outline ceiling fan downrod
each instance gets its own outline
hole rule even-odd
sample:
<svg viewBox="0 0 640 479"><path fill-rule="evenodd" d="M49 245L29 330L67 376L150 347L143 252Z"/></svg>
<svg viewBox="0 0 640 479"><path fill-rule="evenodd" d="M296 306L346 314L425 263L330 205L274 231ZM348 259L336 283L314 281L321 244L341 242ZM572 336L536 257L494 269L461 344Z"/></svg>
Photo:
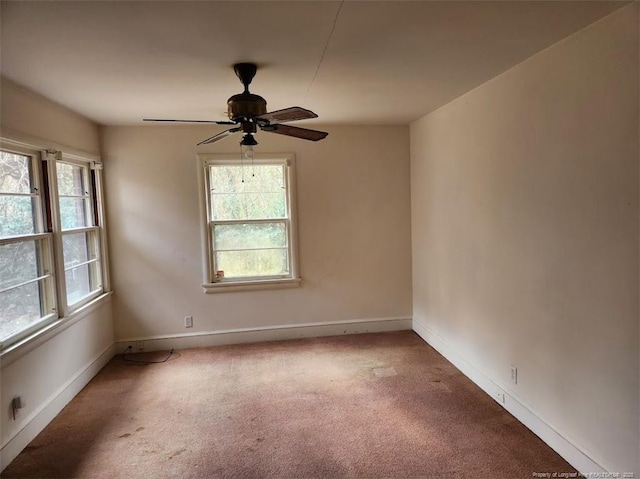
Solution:
<svg viewBox="0 0 640 479"><path fill-rule="evenodd" d="M249 94L249 86L257 71L257 65L252 63L238 63L233 66L235 73L240 80L244 87L244 92Z"/></svg>

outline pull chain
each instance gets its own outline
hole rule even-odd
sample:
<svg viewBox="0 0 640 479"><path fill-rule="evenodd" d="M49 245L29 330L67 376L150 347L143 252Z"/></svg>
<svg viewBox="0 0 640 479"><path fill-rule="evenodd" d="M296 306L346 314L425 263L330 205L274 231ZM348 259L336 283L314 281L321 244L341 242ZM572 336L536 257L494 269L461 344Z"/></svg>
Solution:
<svg viewBox="0 0 640 479"><path fill-rule="evenodd" d="M242 143L240 143L240 153L241 171L241 182L244 183L244 167L243 158Z"/></svg>

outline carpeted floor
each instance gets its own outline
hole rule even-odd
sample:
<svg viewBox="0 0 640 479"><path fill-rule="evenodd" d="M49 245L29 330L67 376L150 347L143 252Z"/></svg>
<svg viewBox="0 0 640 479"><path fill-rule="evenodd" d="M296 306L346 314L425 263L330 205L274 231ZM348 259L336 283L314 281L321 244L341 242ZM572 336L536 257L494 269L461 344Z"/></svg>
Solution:
<svg viewBox="0 0 640 479"><path fill-rule="evenodd" d="M534 472L577 472L567 463L412 332L405 331L218 347L177 351L166 363L149 365L126 362L119 356L113 359L54 420L1 474L7 478L256 478L487 478L502 479L531 478ZM129 358L161 359L167 353L147 353Z"/></svg>

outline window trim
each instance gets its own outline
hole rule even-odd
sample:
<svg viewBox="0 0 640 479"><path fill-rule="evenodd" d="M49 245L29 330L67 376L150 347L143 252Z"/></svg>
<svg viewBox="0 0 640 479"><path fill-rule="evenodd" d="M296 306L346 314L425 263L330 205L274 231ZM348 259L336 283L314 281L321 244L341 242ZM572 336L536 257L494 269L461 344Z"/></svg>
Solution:
<svg viewBox="0 0 640 479"><path fill-rule="evenodd" d="M97 237L98 245L97 252L97 260L100 273L105 269L101 245L104 241L104 228L100 225L91 225L63 230L60 214L60 197L58 193L57 170L57 163L60 162L86 168L84 180L88 191L86 202L89 211L85 211L85 221L90 220L95 223L95 218L100 216L96 214L96 209L101 210L103 206L94 195L91 185L91 172L96 170L92 167L93 161L59 151L52 153L42 150L42 159L48 163L47 171L49 190L49 201L57 207L51 207L51 215L54 249L54 260L56 264L56 270L60 272L56 277L56 286L60 316L64 317L94 300L106 291L104 277L100 288L94 290L76 302L69 304L68 300L66 278L66 268L64 263L63 236L70 234L94 231ZM96 177L96 184L101 182Z"/></svg>
<svg viewBox="0 0 640 479"><path fill-rule="evenodd" d="M37 248L39 276L25 284L37 282L40 293L40 299L41 317L28 326L0 341L0 350L17 342L21 341L40 330L47 327L58 319L58 303L56 277L56 269L53 234L47 231L46 216L47 208L43 182L43 172L39 149L30 147L0 138L0 148L4 151L30 158L30 166L32 186L32 191L36 191L34 205L34 233L18 235L0 238L0 245L31 242L40 242L41 246Z"/></svg>
<svg viewBox="0 0 640 479"><path fill-rule="evenodd" d="M255 154L254 159L254 164L267 165L271 164L284 165L285 172L287 219L274 219L274 221L285 221L289 223L288 233L290 264L290 274L286 276L272 276L237 278L218 281L213 280L215 274L213 242L213 223L210 219L211 213L210 209L211 205L209 197L210 186L208 170L209 166L222 165L236 165L241 163L236 154L221 154L203 153L197 155L198 171L198 180L200 207L201 238L203 265L203 282L202 286L205 293L241 291L295 287L299 286L302 280L299 274L299 270L297 218L297 202L295 157L294 153L270 154Z"/></svg>
<svg viewBox="0 0 640 479"><path fill-rule="evenodd" d="M73 153L42 149L48 142L33 138L28 143L3 136L0 139L0 149L30 157L32 162L33 180L33 187L38 188L37 215L34 234L0 238L0 244L5 244L33 240L42 242L43 261L42 266L49 269L50 288L41 288L41 303L52 306L51 312L46 314L29 326L0 341L0 356L4 357L5 352L24 347L39 338L45 333L62 325L66 325L89 306L98 302L110 295L106 230L103 189L102 165L97 156L88 153L80 155ZM98 241L97 250L99 270L102 286L69 307L67 305L64 260L62 253L62 235L84 231L88 233L94 231ZM60 227L59 206L55 160L86 167L92 217L97 224L63 232Z"/></svg>

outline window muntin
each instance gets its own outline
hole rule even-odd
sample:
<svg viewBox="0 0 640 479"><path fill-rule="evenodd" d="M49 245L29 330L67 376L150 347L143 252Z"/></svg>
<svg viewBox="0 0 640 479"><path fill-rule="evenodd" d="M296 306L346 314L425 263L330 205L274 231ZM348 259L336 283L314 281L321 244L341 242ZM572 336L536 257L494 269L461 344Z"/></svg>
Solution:
<svg viewBox="0 0 640 479"><path fill-rule="evenodd" d="M209 248L208 246L209 263L207 283L240 283L260 280L296 278L295 260L291 178L292 170L291 158L256 160L253 165L243 164L236 160L205 160L205 186L206 190Z"/></svg>

